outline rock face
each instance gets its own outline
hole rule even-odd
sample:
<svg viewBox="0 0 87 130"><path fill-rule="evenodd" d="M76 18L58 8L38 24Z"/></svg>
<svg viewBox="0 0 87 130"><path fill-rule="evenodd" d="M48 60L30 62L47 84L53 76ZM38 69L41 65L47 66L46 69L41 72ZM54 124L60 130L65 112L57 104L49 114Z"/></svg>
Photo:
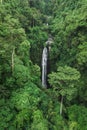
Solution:
<svg viewBox="0 0 87 130"><path fill-rule="evenodd" d="M47 46L50 52L51 49L51 44L53 44L53 40L51 34L46 42L46 46Z"/></svg>
<svg viewBox="0 0 87 130"><path fill-rule="evenodd" d="M53 40L50 36L46 42L46 45L49 46L53 43Z"/></svg>

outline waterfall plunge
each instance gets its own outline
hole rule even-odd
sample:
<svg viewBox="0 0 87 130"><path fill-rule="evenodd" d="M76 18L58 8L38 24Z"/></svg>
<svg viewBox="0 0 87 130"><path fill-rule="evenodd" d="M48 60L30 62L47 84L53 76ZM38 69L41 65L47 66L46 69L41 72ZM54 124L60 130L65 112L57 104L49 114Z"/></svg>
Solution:
<svg viewBox="0 0 87 130"><path fill-rule="evenodd" d="M51 44L53 43L53 39L52 39L51 35L48 36L50 36L46 42L46 47L44 47L42 55L42 86L46 88L47 88L47 64L48 56L48 52L49 52L51 48ZM47 50L47 48L48 48L48 49Z"/></svg>
<svg viewBox="0 0 87 130"><path fill-rule="evenodd" d="M46 79L47 75L47 63L48 51L46 47L43 49L42 60L42 85L43 87L47 87Z"/></svg>

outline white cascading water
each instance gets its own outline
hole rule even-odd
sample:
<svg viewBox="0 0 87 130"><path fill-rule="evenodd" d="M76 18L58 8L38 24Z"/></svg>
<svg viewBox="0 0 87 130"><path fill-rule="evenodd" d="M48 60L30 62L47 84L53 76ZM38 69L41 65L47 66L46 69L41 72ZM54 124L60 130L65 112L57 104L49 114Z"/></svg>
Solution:
<svg viewBox="0 0 87 130"><path fill-rule="evenodd" d="M47 63L48 51L46 47L43 49L42 60L42 85L43 87L47 87L46 79L47 75Z"/></svg>

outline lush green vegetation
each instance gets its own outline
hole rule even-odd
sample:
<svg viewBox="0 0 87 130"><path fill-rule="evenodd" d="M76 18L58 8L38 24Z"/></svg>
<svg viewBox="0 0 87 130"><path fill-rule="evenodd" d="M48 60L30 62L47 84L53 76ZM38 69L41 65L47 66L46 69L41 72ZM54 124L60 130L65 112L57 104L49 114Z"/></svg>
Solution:
<svg viewBox="0 0 87 130"><path fill-rule="evenodd" d="M0 130L87 130L87 0L31 0L1 0L0 3ZM54 42L51 46L49 57L50 65L50 72L48 76L48 81L50 85L50 89L43 89L41 82L41 63L42 51L46 41L49 36L49 32L53 37ZM49 27L46 26L47 21L49 23Z"/></svg>

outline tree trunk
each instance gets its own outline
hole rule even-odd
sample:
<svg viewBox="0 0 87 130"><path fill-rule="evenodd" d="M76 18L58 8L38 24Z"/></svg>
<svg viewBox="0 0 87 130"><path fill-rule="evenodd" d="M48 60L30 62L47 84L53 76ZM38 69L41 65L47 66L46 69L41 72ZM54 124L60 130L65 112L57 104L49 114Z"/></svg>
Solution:
<svg viewBox="0 0 87 130"><path fill-rule="evenodd" d="M2 4L2 0L1 0L1 4Z"/></svg>
<svg viewBox="0 0 87 130"><path fill-rule="evenodd" d="M61 98L60 110L60 115L62 115L63 103L63 95Z"/></svg>
<svg viewBox="0 0 87 130"><path fill-rule="evenodd" d="M12 73L14 69L14 58L15 48L13 48L12 55Z"/></svg>
<svg viewBox="0 0 87 130"><path fill-rule="evenodd" d="M33 20L32 24L33 22L33 28L34 26L34 18Z"/></svg>

